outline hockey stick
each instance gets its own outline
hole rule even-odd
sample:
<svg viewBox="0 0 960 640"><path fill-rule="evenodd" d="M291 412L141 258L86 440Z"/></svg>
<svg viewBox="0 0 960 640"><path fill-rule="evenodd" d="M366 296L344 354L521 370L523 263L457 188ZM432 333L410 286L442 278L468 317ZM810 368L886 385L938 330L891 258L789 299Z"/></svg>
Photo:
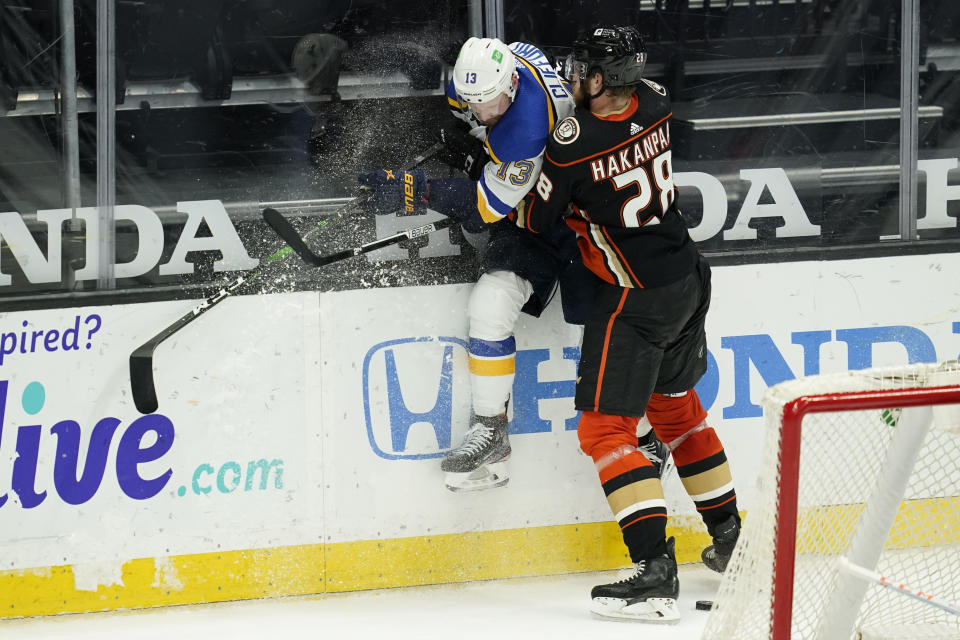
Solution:
<svg viewBox="0 0 960 640"><path fill-rule="evenodd" d="M239 277L228 284L170 325L145 342L131 353L129 360L129 370L132 395L136 409L144 414L154 413L159 407L153 372L153 359L156 349L162 342L234 293L244 284L256 280L266 266L277 260L282 259L294 251L290 246L285 246L267 258L250 273ZM414 159L404 170L415 167L437 153L445 145L436 143ZM339 209L334 215L338 215L366 201L373 192L365 192ZM302 237L307 239L319 233L325 225L320 225ZM346 257L358 254L351 252Z"/></svg>
<svg viewBox="0 0 960 640"><path fill-rule="evenodd" d="M143 344L132 352L129 361L129 368L132 395L136 409L145 415L157 411L158 405L153 374L153 355L158 345L201 315L218 304L231 295L248 280L240 276L223 288L216 294L208 298Z"/></svg>
<svg viewBox="0 0 960 640"><path fill-rule="evenodd" d="M242 285L255 279L256 274L248 278L240 277L220 290L139 347L131 354L129 363L132 394L136 408L142 413L149 414L157 410L158 405L153 374L153 354L159 344L234 293ZM290 246L286 248L296 252L309 264L319 267L395 244L405 239L413 239L456 224L453 219L446 218L437 222L406 230L400 233L350 249L321 257L308 249L302 239L286 219L274 209L268 209L264 211L264 219ZM268 264L282 254L278 251L263 264Z"/></svg>
<svg viewBox="0 0 960 640"><path fill-rule="evenodd" d="M300 236L288 220L275 209L268 208L263 211L263 218L272 229L308 264L315 267L319 267L383 248L397 243L405 239L412 239L458 224L455 220L446 217L440 221L405 230L397 234L349 249L322 256L309 249L304 241L307 236Z"/></svg>

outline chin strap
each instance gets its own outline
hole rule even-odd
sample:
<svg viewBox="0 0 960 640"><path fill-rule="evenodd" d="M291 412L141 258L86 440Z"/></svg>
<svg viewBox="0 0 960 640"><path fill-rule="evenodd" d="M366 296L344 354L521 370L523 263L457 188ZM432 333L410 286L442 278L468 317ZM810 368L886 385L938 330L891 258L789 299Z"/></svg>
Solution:
<svg viewBox="0 0 960 640"><path fill-rule="evenodd" d="M589 109L591 101L596 98L600 96L605 92L606 88L602 83L600 87L596 94L591 94L584 90L585 100L585 108Z"/></svg>

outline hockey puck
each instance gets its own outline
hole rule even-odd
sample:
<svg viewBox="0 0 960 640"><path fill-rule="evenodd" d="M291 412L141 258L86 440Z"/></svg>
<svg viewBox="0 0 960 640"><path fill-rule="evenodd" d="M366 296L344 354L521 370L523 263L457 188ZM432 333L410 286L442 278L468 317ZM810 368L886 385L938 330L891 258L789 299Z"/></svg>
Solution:
<svg viewBox="0 0 960 640"><path fill-rule="evenodd" d="M713 601L709 600L697 600L696 603L696 610L702 610L707 611L711 610L713 605Z"/></svg>

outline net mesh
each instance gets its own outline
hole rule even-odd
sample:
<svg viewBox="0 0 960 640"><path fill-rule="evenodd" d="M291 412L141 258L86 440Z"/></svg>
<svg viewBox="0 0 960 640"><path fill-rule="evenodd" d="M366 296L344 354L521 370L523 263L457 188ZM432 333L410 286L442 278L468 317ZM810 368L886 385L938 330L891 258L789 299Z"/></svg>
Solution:
<svg viewBox="0 0 960 640"><path fill-rule="evenodd" d="M884 474L884 462L898 429L907 428L898 408L859 410L845 410L806 414L802 421L796 529L791 638L819 638L825 608L839 579L839 558L847 555L865 506ZM781 455L785 406L800 397L842 393L882 395L885 391L960 386L960 362L953 362L828 374L789 381L770 388L764 398L765 440L759 469L755 504L748 505L742 534L723 579L703 637L707 639L736 639L770 638L776 564L777 514L780 507ZM960 602L960 405L933 406L933 422L914 461L904 493L876 567L868 567L903 584L952 603ZM919 625L948 631L949 637L960 637L960 617L871 583L860 606L851 638L860 637L860 630Z"/></svg>

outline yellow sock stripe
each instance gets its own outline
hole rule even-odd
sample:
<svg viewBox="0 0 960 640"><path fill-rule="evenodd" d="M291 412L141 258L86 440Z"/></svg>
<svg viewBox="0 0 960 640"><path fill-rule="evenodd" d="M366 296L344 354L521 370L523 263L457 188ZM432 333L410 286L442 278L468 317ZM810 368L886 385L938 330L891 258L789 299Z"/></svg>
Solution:
<svg viewBox="0 0 960 640"><path fill-rule="evenodd" d="M499 376L513 374L515 373L515 357L492 360L484 360L468 357L470 374L482 376Z"/></svg>

